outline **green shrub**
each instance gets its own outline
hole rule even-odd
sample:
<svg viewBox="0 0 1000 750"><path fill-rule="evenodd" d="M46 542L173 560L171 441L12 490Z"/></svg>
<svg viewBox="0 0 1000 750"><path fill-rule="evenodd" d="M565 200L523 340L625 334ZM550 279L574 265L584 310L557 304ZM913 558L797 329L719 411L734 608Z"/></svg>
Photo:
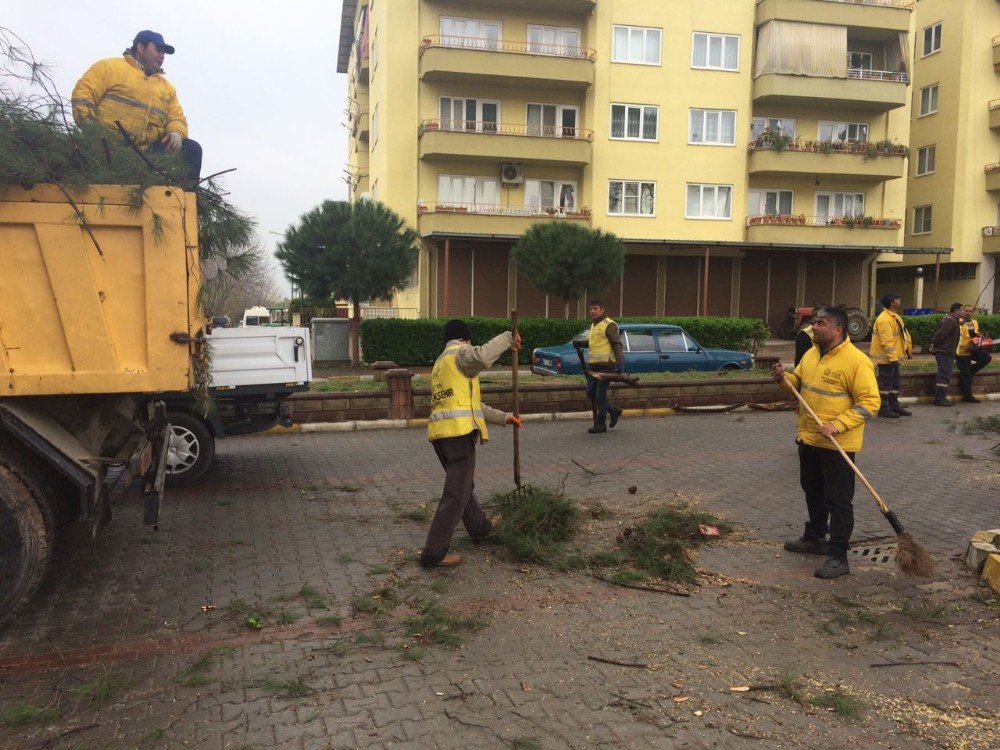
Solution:
<svg viewBox="0 0 1000 750"><path fill-rule="evenodd" d="M427 366L433 364L443 348L444 319L370 319L362 321L361 336L365 362L389 360L403 366ZM654 323L680 325L704 347L755 352L769 332L762 320L750 318L694 317L632 317L617 319L623 323ZM563 344L589 327L589 321L535 318L518 321L523 344L518 362L523 365L530 364L532 349ZM471 317L465 319L471 329L474 343L480 344L509 329L508 319ZM500 366L511 364L509 351L499 361Z"/></svg>
<svg viewBox="0 0 1000 750"><path fill-rule="evenodd" d="M931 339L944 316L943 314L932 314L934 315L902 316L911 334L916 351L929 352ZM1000 338L1000 315L973 315L979 323L980 331L991 334L994 339Z"/></svg>

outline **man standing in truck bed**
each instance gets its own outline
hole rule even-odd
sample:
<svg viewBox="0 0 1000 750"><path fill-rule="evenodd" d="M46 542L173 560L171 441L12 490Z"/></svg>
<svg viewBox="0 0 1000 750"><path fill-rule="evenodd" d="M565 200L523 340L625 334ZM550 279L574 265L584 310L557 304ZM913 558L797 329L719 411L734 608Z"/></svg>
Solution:
<svg viewBox="0 0 1000 750"><path fill-rule="evenodd" d="M162 34L144 29L136 35L130 48L125 50L121 56L101 60L91 66L77 83L71 97L73 116L78 125L93 120L117 133L116 121L120 122L136 146L153 154L160 153L179 154L185 161L191 186L196 185L200 177L202 150L200 144L188 138L188 125L173 85L166 80L162 66L165 54L174 54L176 48L165 43Z"/></svg>

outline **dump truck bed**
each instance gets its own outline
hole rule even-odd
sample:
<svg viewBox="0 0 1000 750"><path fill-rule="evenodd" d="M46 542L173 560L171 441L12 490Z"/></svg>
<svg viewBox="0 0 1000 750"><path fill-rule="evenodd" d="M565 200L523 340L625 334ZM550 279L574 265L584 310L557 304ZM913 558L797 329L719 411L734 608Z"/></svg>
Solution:
<svg viewBox="0 0 1000 750"><path fill-rule="evenodd" d="M190 345L184 341L202 328L196 300L200 281L195 197L172 187L147 188L140 210L128 206L129 189L121 186L95 186L70 196L86 218L86 227L63 192L55 185L40 185L31 189L9 188L0 195L0 398L21 396L126 393L187 390L193 384Z"/></svg>

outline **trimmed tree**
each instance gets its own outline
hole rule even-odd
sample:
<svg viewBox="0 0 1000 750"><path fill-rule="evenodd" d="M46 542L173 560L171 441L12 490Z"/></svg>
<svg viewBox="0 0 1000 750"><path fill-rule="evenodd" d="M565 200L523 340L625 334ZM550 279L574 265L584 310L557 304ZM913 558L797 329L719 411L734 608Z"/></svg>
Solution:
<svg viewBox="0 0 1000 750"><path fill-rule="evenodd" d="M298 224L289 227L275 254L289 280L315 299L347 299L353 308L349 331L352 364L360 364L359 328L361 303L390 296L406 282L417 262L419 235L393 211L381 203L363 200L356 203L326 201L301 217Z"/></svg>
<svg viewBox="0 0 1000 750"><path fill-rule="evenodd" d="M615 235L599 230L592 230L570 223L554 221L531 225L511 251L519 270L533 282L539 290L563 300L565 318L569 319L570 303L589 290L596 291L605 288L622 275L624 254L621 242Z"/></svg>

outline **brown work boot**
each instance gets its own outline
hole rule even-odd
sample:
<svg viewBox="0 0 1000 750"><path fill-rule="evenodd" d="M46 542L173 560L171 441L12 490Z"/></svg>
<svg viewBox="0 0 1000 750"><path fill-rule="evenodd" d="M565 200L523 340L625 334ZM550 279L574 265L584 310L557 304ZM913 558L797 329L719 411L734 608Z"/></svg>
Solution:
<svg viewBox="0 0 1000 750"><path fill-rule="evenodd" d="M458 565L462 559L461 555L454 553L449 553L439 561L435 562L429 561L421 555L420 561L420 565L425 568L446 567L453 567Z"/></svg>

